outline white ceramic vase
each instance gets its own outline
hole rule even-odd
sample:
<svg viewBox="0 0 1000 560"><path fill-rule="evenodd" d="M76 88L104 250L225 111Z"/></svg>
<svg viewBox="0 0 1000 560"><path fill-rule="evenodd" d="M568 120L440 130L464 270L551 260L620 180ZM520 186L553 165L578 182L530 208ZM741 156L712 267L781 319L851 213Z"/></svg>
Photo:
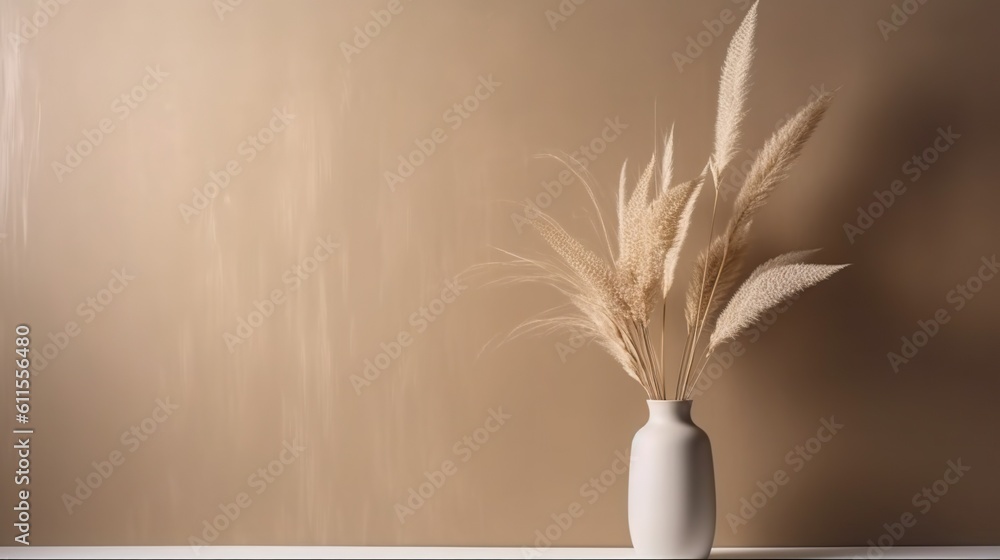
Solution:
<svg viewBox="0 0 1000 560"><path fill-rule="evenodd" d="M710 442L706 433L693 423L691 416L692 401L660 401L648 400L649 420L634 436L629 467L628 516L631 540L639 558L708 558L715 536L716 508L714 469Z"/></svg>

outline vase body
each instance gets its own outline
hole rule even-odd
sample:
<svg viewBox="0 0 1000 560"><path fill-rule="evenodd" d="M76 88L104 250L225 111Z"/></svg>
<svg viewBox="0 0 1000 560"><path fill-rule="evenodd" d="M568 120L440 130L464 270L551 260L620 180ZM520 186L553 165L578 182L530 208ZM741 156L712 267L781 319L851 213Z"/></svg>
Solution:
<svg viewBox="0 0 1000 560"><path fill-rule="evenodd" d="M631 451L628 492L628 517L631 540L639 558L708 558L715 537L716 504L713 460L709 438L691 419L691 401L659 401L649 400L649 421L634 436Z"/></svg>

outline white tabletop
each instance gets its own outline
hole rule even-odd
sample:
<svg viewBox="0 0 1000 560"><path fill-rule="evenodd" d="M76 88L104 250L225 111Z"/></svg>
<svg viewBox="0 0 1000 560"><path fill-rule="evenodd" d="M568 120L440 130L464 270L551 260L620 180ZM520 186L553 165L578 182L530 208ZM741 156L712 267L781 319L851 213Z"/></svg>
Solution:
<svg viewBox="0 0 1000 560"><path fill-rule="evenodd" d="M530 548L472 547L335 547L319 546L311 547L289 546L215 546L196 549L188 546L171 547L0 547L0 557L11 558L244 558L252 559L289 558L474 558L635 558L631 548L555 548L536 551ZM869 557L867 548L714 548L711 558L888 558L1000 558L1000 546L976 547L894 547L885 551L881 557L876 549Z"/></svg>

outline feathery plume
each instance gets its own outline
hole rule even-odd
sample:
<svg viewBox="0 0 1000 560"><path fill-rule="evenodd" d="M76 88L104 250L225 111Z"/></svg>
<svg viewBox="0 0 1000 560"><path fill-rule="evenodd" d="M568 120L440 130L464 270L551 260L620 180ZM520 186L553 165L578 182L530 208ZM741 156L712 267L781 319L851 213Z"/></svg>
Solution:
<svg viewBox="0 0 1000 560"><path fill-rule="evenodd" d="M757 17L757 3L755 2L748 12L732 39L728 48L720 81L713 159L716 174L713 178L717 186L720 177L739 151L740 126L746 113L745 105L747 100L750 82L750 69L754 54L753 40Z"/></svg>
<svg viewBox="0 0 1000 560"><path fill-rule="evenodd" d="M672 124L670 131L664 141L664 148L661 163L661 167L659 180L661 193L666 191L670 188L673 177L673 157L674 135L674 127Z"/></svg>
<svg viewBox="0 0 1000 560"><path fill-rule="evenodd" d="M739 150L740 128L745 115L757 14L755 2L732 39L721 74L713 151L699 177L673 186L674 127L665 135L662 156L657 170L656 149L630 192L625 161L621 167L617 201L617 248L611 240L586 167L574 159L559 158L582 183L597 212L607 251L595 254L545 212L536 211L530 223L559 258L553 262L506 253L515 260L507 264L520 272L512 281L544 283L567 298L567 304L553 308L515 327L510 336L568 329L600 344L631 378L638 382L651 400L667 399L663 334L666 329L666 297L674 281L680 253L692 221L694 207L705 182L711 178L716 194L710 236L714 234L719 181ZM731 296L740 276L754 214L764 205L777 185L784 179L826 112L832 97L825 95L803 108L765 143L739 190L729 223L697 258L684 305L688 331L673 399L688 398L713 350L724 341L731 340L777 303L823 280L846 266L802 264L813 251L790 252L763 263ZM657 302L663 303L664 316L659 356L650 345L650 320ZM713 330L708 342L699 340L706 326ZM699 347L706 352L696 364Z"/></svg>
<svg viewBox="0 0 1000 560"><path fill-rule="evenodd" d="M618 198L617 205L618 229L618 236L621 240L624 231L626 220L625 214L627 206L627 167L628 159L623 162L620 173ZM619 246L619 254L621 249Z"/></svg>
<svg viewBox="0 0 1000 560"><path fill-rule="evenodd" d="M833 98L828 94L822 96L802 109L769 139L753 163L734 203L734 212L726 231L710 247L697 264L695 278L700 283L689 287L687 314L689 328L703 329L699 324L711 325L711 316L728 295L728 290L735 281L735 272L726 269L738 265L746 246L746 238L755 212L765 205L770 195L778 184L786 177L792 165L801 153L803 146L815 130ZM717 286L711 271L716 272L720 279ZM711 272L706 277L702 274L707 270ZM719 261L725 255L727 263ZM707 278L707 283L701 284L702 278ZM723 275L728 282L722 282Z"/></svg>
<svg viewBox="0 0 1000 560"><path fill-rule="evenodd" d="M661 234L666 243L663 259L663 270L661 278L662 294L664 300L672 286L681 251L689 229L696 201L704 183L703 176L688 182L668 191L668 193L679 192L677 199L664 204L665 208L661 215L657 218L657 226L666 230Z"/></svg>
<svg viewBox="0 0 1000 560"><path fill-rule="evenodd" d="M628 207L626 211L626 219L628 220L631 215L634 219L638 214L640 210L648 204L651 188L655 163L655 152L651 158L640 177L629 201Z"/></svg>
<svg viewBox="0 0 1000 560"><path fill-rule="evenodd" d="M743 330L757 322L764 313L795 294L831 276L849 265L820 265L794 263L801 255L788 254L761 265L745 283L739 288L718 318L717 325L711 336L708 347L709 352L722 343L737 337ZM789 261L793 264L782 264Z"/></svg>
<svg viewBox="0 0 1000 560"><path fill-rule="evenodd" d="M561 227L556 221L545 214L541 214L530 223L540 235L571 269L579 280L582 292L600 295L609 303L614 303L614 296L613 273L605 261L584 246Z"/></svg>
<svg viewBox="0 0 1000 560"><path fill-rule="evenodd" d="M690 332L711 325L714 314L725 300L735 284L741 271L742 260L748 246L749 234L749 224L732 230L729 234L716 237L706 250L699 255L687 293L685 317Z"/></svg>
<svg viewBox="0 0 1000 560"><path fill-rule="evenodd" d="M803 108L777 131L765 144L752 165L734 203L734 212L731 223L736 224L750 223L754 213L763 206L774 189L787 175L792 165L799 156L805 144L812 135L821 121L832 100L832 94L825 94Z"/></svg>

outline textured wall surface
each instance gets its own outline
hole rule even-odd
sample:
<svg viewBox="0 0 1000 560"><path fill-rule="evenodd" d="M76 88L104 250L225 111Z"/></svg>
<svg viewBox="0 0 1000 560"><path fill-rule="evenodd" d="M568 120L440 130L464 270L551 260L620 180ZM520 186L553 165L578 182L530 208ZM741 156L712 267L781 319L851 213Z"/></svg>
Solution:
<svg viewBox="0 0 1000 560"><path fill-rule="evenodd" d="M741 1L456 1L2 0L0 227L0 358L13 359L16 324L31 326L31 543L48 545L185 544L193 537L217 544L441 544L530 546L576 501L584 513L565 530L548 529L555 546L627 546L626 477L613 471L646 417L643 392L595 345L582 347L568 334L495 343L530 314L561 303L555 293L532 287L485 288L456 276L468 267L504 257L494 247L530 252L544 249L519 218L519 203L533 200L586 234L589 203L579 183L559 185L560 164L538 154L568 152L588 160L608 213L622 160L643 161L672 122L676 128L678 177L699 173L710 151L719 71L729 38L749 5ZM1000 250L996 25L1000 3L856 1L838 2L765 1L760 9L754 81L744 138L749 150L760 146L777 124L818 92L839 89L835 104L794 171L753 225L751 265L790 249L823 247L819 262L854 264L743 338L740 356L722 356L694 407L695 419L711 436L717 462L718 546L862 545L910 513L902 544L998 544L1000 380L996 358L1000 281L986 265ZM4 544L12 544L15 498L13 436L6 436L2 480ZM680 278L706 237L711 199L705 192ZM672 298L667 351L679 353L684 333L680 300ZM5 425L13 428L13 374L0 383ZM948 321L902 348L935 313ZM770 497L762 492L780 469L789 480ZM825 423L843 425L828 442L812 440ZM957 479L948 461L970 468Z"/></svg>

